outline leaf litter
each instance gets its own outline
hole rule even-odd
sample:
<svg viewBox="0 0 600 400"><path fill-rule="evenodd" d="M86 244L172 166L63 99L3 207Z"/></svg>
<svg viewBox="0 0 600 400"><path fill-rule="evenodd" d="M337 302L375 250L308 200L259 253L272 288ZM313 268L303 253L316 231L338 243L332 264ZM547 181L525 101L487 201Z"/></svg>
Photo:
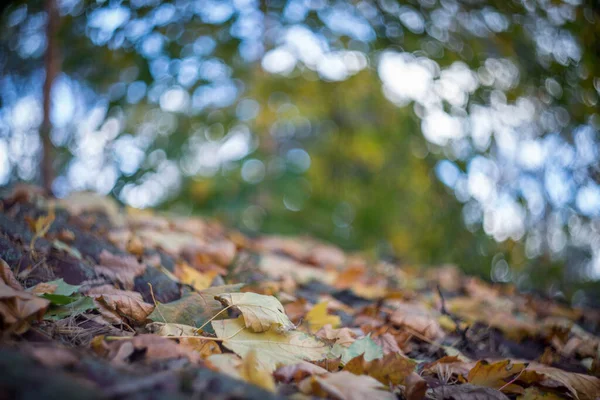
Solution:
<svg viewBox="0 0 600 400"><path fill-rule="evenodd" d="M1 232L0 251L0 356L47 370L34 379L67 381L65 391L84 394L83 386L105 397L119 398L160 396L241 398L316 397L346 400L361 399L569 399L592 400L600 397L600 311L573 307L530 294L521 294L509 285L493 285L464 275L454 266L423 269L381 262L307 238L268 236L251 238L204 218L172 219L146 211L122 210L112 201L96 196L77 195L54 203L32 187L30 195L2 199L3 212L14 228ZM0 389L23 394L31 379L25 372ZM72 380L60 380L57 374L69 376Z"/></svg>

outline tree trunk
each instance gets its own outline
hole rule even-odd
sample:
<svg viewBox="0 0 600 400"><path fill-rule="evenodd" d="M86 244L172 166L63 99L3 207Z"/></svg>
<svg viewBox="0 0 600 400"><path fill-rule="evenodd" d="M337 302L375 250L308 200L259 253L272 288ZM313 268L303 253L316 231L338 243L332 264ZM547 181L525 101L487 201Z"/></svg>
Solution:
<svg viewBox="0 0 600 400"><path fill-rule="evenodd" d="M52 143L50 137L52 126L50 118L51 104L51 90L55 79L58 74L60 68L57 41L59 18L55 0L45 0L45 7L48 18L46 33L47 41L47 47L44 59L46 75L43 90L43 120L41 130L41 136L43 148L43 152L40 165L42 182L43 186L48 193L52 193L51 189L54 176Z"/></svg>

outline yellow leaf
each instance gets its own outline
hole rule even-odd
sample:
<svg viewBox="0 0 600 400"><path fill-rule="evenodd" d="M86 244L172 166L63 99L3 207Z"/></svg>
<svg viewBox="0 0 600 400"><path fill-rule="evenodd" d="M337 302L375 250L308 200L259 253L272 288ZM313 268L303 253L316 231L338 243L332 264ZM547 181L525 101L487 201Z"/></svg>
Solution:
<svg viewBox="0 0 600 400"><path fill-rule="evenodd" d="M275 330L271 330L257 334L246 328L243 317L235 319L212 321L211 323L217 336L223 340L223 345L244 359L251 350L256 350L257 363L268 372L272 372L280 365L289 365L296 364L302 361L316 361L325 359L330 350L329 346L319 340L314 336L298 331L279 332Z"/></svg>
<svg viewBox="0 0 600 400"><path fill-rule="evenodd" d="M309 377L302 381L299 385L300 390L304 393L313 395L319 397L323 397L347 400L360 400L364 399L379 400L392 400L397 398L394 394L385 390L385 386L370 376L362 375L358 376L346 371L342 371L322 376L315 376Z"/></svg>
<svg viewBox="0 0 600 400"><path fill-rule="evenodd" d="M256 350L252 349L246 354L240 367L240 376L246 381L252 384L272 392L275 392L275 383L271 373L262 368L258 361Z"/></svg>
<svg viewBox="0 0 600 400"><path fill-rule="evenodd" d="M313 307L306 315L306 319L312 332L318 331L320 329L329 324L333 328L337 328L341 324L341 320L339 316L331 315L327 314L327 302L321 302Z"/></svg>
<svg viewBox="0 0 600 400"><path fill-rule="evenodd" d="M255 332L263 332L268 330L272 327L285 331L295 329L295 325L290 321L286 314L282 304L274 296L267 296L249 292L243 293L226 293L221 295L215 296L215 299L227 306L235 306L242 314L246 327L251 329Z"/></svg>
<svg viewBox="0 0 600 400"><path fill-rule="evenodd" d="M185 263L182 263L177 266L175 274L181 283L186 284L192 286L196 290L200 291L206 289L211 286L211 284L218 273L214 270L203 273L200 272Z"/></svg>
<svg viewBox="0 0 600 400"><path fill-rule="evenodd" d="M492 363L491 364L484 360L481 360L468 372L468 382L475 385L488 387L496 389L504 388L503 391L510 391L511 387L517 385L507 385L507 383L510 379L523 371L527 365L523 363L514 363L510 360L505 360Z"/></svg>

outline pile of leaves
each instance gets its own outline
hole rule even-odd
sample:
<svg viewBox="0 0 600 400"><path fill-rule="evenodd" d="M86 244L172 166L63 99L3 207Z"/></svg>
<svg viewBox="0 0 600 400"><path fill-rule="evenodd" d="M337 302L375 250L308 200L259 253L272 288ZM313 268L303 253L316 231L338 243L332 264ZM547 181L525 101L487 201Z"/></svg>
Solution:
<svg viewBox="0 0 600 400"><path fill-rule="evenodd" d="M574 308L533 295L518 294L511 285L492 285L464 275L454 266L424 269L372 260L311 239L264 236L251 238L207 219L159 215L145 211L121 208L109 199L81 193L62 200L49 199L34 187L17 187L2 198L0 220L0 370L0 392L16 397L107 398L251 398L412 399L597 399L600 395L600 311Z"/></svg>

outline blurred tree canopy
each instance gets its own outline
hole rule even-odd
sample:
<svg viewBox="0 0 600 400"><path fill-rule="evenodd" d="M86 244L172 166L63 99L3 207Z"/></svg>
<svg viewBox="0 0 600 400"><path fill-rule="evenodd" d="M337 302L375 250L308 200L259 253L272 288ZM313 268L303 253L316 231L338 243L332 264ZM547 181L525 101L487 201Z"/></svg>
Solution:
<svg viewBox="0 0 600 400"><path fill-rule="evenodd" d="M157 0L50 0L11 2L2 12L0 34L0 183L41 180L39 164L45 147L51 153L52 191L59 197L75 190L96 190L133 207L160 207L182 213L204 213L217 216L247 232L311 233L348 249L360 249L418 264L455 263L464 269L501 282L515 281L522 289L543 288L578 303L589 300L580 288L600 278L600 188L598 95L600 90L598 10L592 0L488 0L338 1L316 0L261 1ZM57 74L46 74L52 64ZM49 81L53 91L43 90Z"/></svg>

